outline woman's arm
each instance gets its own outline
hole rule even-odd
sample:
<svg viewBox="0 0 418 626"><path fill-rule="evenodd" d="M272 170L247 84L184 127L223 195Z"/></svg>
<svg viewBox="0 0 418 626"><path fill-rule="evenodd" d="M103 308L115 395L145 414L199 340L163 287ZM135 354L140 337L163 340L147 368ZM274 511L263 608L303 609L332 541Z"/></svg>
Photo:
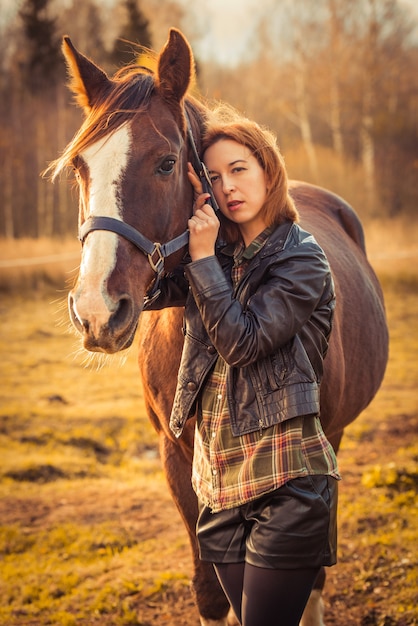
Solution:
<svg viewBox="0 0 418 626"><path fill-rule="evenodd" d="M187 279L184 274L184 267L182 264L171 273L161 279L158 286L160 292L157 298L149 302L145 300L144 310L160 310L169 307L181 307L185 305L187 296L189 291L189 284Z"/></svg>
<svg viewBox="0 0 418 626"><path fill-rule="evenodd" d="M253 292L246 303L242 303L235 297L230 284L227 280L216 257L209 257L189 264L185 270L206 329L213 344L227 363L233 366L244 366L275 352L291 340L302 328L312 315L322 298L326 285L330 283L330 272L328 263L322 250L310 236L305 240L272 258L272 263L266 267L262 277L258 277L259 283L253 286ZM333 295L330 291L330 301Z"/></svg>

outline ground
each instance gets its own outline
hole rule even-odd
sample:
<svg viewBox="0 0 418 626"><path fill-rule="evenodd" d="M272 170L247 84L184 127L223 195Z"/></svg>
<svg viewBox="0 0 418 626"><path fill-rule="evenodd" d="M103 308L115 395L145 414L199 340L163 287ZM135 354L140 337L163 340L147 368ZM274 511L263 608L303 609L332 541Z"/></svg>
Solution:
<svg viewBox="0 0 418 626"><path fill-rule="evenodd" d="M401 518L399 505L382 507L380 501L386 488L375 487L376 493L369 493L370 509L366 508L363 516L354 520L342 512L339 535L339 564L329 571L324 595L326 625L363 626L404 626L418 623L417 609L406 605L403 617L396 593L408 582L417 589L416 568L415 578L411 577L417 555L417 544L396 546L396 538L388 545L370 538L386 528L409 523ZM138 563L138 568L147 570L147 575L158 577L159 571L190 571L191 565L190 555L184 530L177 512L167 493L150 489L145 496L132 484L115 486L99 482L83 492L82 500L78 489L68 489L63 499L57 503L35 495L31 499L11 497L1 500L1 524L46 531L64 522L93 525L116 520L122 522L125 529L142 541L158 537L158 553L150 555L147 563ZM370 436L362 437L361 445L351 445L343 449L339 457L343 479L341 486L341 508L346 503L350 508L364 489L364 467L369 468L373 462L380 463L382 459L394 459L398 450L404 446L406 433L413 437L418 429L417 417L398 415L390 424L384 423ZM168 579L169 583L163 590L146 600L138 594L138 604L133 601L137 614L138 624L149 625L198 626L198 617L188 586L184 580L175 581ZM101 613L76 624L115 624L115 615ZM7 624L40 624L39 619L30 620L16 615L15 619ZM396 550L396 554L386 554L391 550ZM174 545L178 546L174 551L169 548Z"/></svg>
<svg viewBox="0 0 418 626"><path fill-rule="evenodd" d="M4 393L0 417L0 551L2 562L0 584L0 625L117 626L127 624L142 626L198 626L198 616L190 590L191 558L185 530L169 494L159 465L157 440L144 415L139 415L140 394L134 387L138 378L135 358L115 370L86 368L75 360L61 357L72 350L62 341L74 343L45 315L43 302L14 300L0 305L3 327L9 330L3 338L1 372ZM339 512L339 563L329 570L324 594L326 626L406 626L418 624L417 512L418 408L416 392L418 380L417 340L413 331L418 305L416 282L401 286L385 285L391 336L391 355L384 383L373 403L346 431L339 457L341 474Z"/></svg>

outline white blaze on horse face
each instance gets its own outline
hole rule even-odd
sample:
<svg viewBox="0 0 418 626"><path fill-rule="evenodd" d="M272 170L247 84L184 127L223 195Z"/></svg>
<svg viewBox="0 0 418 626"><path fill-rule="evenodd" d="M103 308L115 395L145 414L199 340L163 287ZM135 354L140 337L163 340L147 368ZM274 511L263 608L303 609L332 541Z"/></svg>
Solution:
<svg viewBox="0 0 418 626"><path fill-rule="evenodd" d="M101 326L107 322L116 305L109 296L106 288L107 280L115 266L118 241L118 236L111 232L98 230L89 233L83 246L78 285L74 300L74 309L79 320L87 320L95 336L99 334ZM80 155L86 164L89 172L89 181L88 216L105 216L122 220L119 189L124 172L127 166L132 140L130 126L126 124L110 135L106 136L84 150Z"/></svg>

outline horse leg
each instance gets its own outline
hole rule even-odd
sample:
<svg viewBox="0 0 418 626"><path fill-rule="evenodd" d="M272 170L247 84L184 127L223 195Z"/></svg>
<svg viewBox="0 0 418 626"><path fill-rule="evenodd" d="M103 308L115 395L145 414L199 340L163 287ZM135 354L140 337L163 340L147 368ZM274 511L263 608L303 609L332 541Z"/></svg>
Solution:
<svg viewBox="0 0 418 626"><path fill-rule="evenodd" d="M229 604L221 588L212 565L199 559L197 543L195 531L198 512L197 499L191 485L191 454L182 448L179 442L174 442L163 433L160 433L160 452L166 478L174 501L177 506L187 530L192 550L194 573L192 581L192 588L200 616L201 626L232 626L235 622L228 621Z"/></svg>

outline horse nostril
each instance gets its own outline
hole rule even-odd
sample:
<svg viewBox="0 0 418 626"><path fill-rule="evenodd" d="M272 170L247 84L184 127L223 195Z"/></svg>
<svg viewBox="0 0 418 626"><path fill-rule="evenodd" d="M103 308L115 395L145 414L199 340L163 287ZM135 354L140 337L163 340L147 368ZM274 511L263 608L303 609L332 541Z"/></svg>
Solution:
<svg viewBox="0 0 418 626"><path fill-rule="evenodd" d="M80 319L76 311L75 303L75 299L70 292L68 299L68 304L69 308L70 318L72 322L79 332L89 331L90 323L85 319Z"/></svg>
<svg viewBox="0 0 418 626"><path fill-rule="evenodd" d="M128 295L120 298L118 305L111 318L109 322L109 326L114 330L116 330L119 328L124 328L131 323L134 310L132 299Z"/></svg>

